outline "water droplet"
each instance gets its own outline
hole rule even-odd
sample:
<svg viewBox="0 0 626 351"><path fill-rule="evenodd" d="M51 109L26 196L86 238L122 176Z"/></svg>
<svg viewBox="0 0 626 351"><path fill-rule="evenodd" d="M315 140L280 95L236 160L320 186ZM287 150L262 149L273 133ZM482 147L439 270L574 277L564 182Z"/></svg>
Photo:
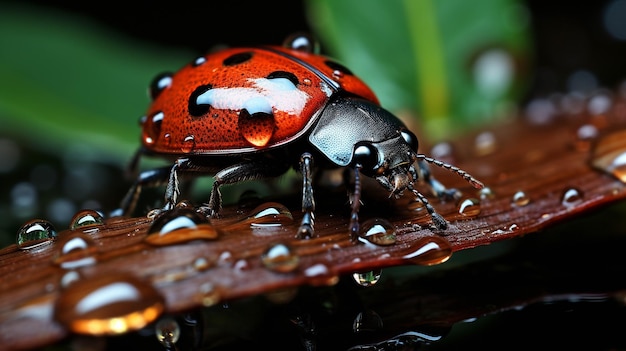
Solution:
<svg viewBox="0 0 626 351"><path fill-rule="evenodd" d="M430 236L419 239L412 249L413 251L401 257L415 264L428 266L442 263L448 260L452 254L452 248L450 243L446 239L436 236Z"/></svg>
<svg viewBox="0 0 626 351"><path fill-rule="evenodd" d="M207 307L212 306L219 302L221 298L221 295L219 289L216 289L214 285L210 283L205 283L200 285L198 291L197 298L203 306Z"/></svg>
<svg viewBox="0 0 626 351"><path fill-rule="evenodd" d="M304 271L304 275L308 278L311 285L317 286L321 285L330 286L337 284L339 281L339 276L330 269L326 264L322 263L317 263L307 267Z"/></svg>
<svg viewBox="0 0 626 351"><path fill-rule="evenodd" d="M159 215L154 221L148 230L148 234L144 239L147 243L160 246L183 243L195 240L214 240L219 236L218 229L208 223L205 217L192 208L180 206Z"/></svg>
<svg viewBox="0 0 626 351"><path fill-rule="evenodd" d="M242 224L248 225L252 227L273 227L280 226L284 223L289 223L293 222L293 217L290 211L285 205L275 202L267 202L258 206L251 211L249 215L240 222Z"/></svg>
<svg viewBox="0 0 626 351"><path fill-rule="evenodd" d="M189 135L184 138L182 143L181 150L184 153L189 153L193 151L195 149L196 145L195 137L193 135Z"/></svg>
<svg viewBox="0 0 626 351"><path fill-rule="evenodd" d="M480 201L475 198L466 198L458 202L458 213L466 217L472 217L476 216L481 213Z"/></svg>
<svg viewBox="0 0 626 351"><path fill-rule="evenodd" d="M335 79L339 79L343 77L344 75L344 73L342 71L338 70L334 70L333 72L333 76Z"/></svg>
<svg viewBox="0 0 626 351"><path fill-rule="evenodd" d="M432 158L437 159L442 159L453 156L453 145L448 142L439 142L431 148L430 155Z"/></svg>
<svg viewBox="0 0 626 351"><path fill-rule="evenodd" d="M17 236L17 247L21 249L31 249L51 242L56 239L57 234L52 224L45 220L35 219L27 222L19 229Z"/></svg>
<svg viewBox="0 0 626 351"><path fill-rule="evenodd" d="M302 82L302 84L306 86L310 86L312 83L312 81L308 78L304 78Z"/></svg>
<svg viewBox="0 0 626 351"><path fill-rule="evenodd" d="M247 109L242 109L239 114L238 125L239 130L243 138L255 147L262 147L267 145L274 134L276 130L276 123L273 113L259 112L250 114Z"/></svg>
<svg viewBox="0 0 626 351"><path fill-rule="evenodd" d="M579 151L588 151L590 148L592 143L597 137L599 133L597 127L591 124L584 124L577 129L575 139L575 144L574 142L575 148Z"/></svg>
<svg viewBox="0 0 626 351"><path fill-rule="evenodd" d="M386 219L378 218L374 218L365 221L362 223L360 237L366 240L371 243L382 246L393 245L396 241L396 230L395 226Z"/></svg>
<svg viewBox="0 0 626 351"><path fill-rule="evenodd" d="M478 191L479 196L481 200L484 200L491 199L495 198L495 195L491 188L487 187L484 187Z"/></svg>
<svg viewBox="0 0 626 351"><path fill-rule="evenodd" d="M521 191L517 191L512 197L512 203L514 206L521 207L528 205L530 203L530 199L525 192Z"/></svg>
<svg viewBox="0 0 626 351"><path fill-rule="evenodd" d="M377 331L383 328L383 324L382 319L375 311L368 309L357 315L353 322L353 333L368 332L372 332Z"/></svg>
<svg viewBox="0 0 626 351"><path fill-rule="evenodd" d="M203 257L200 257L194 260L192 265L195 270L200 272L201 271L206 271L211 266L210 261Z"/></svg>
<svg viewBox="0 0 626 351"><path fill-rule="evenodd" d="M582 203L583 199L583 193L579 189L572 187L568 188L566 188L563 193L561 199L562 204L568 207L574 206L579 204Z"/></svg>
<svg viewBox="0 0 626 351"><path fill-rule="evenodd" d="M82 210L75 214L72 219L70 223L70 229L74 230L78 228L93 229L94 226L97 231L97 226L103 225L104 221L102 215L98 212L94 210Z"/></svg>
<svg viewBox="0 0 626 351"><path fill-rule="evenodd" d="M612 175L622 182L626 184L626 130L620 130L604 136L598 140L593 151L592 158L592 164L595 168L610 174Z"/></svg>
<svg viewBox="0 0 626 351"><path fill-rule="evenodd" d="M157 339L162 345L168 349L172 348L177 341L178 341L180 337L181 331L180 327L177 321L173 318L168 316L160 319L155 326L155 335Z"/></svg>
<svg viewBox="0 0 626 351"><path fill-rule="evenodd" d="M263 264L269 269L273 271L284 273L292 272L298 267L299 261L299 256L294 253L286 244L279 243L277 244L273 244L264 251L261 257Z"/></svg>
<svg viewBox="0 0 626 351"><path fill-rule="evenodd" d="M63 276L60 283L62 288L66 288L71 284L76 281L80 280L80 274L76 271L67 271Z"/></svg>
<svg viewBox="0 0 626 351"><path fill-rule="evenodd" d="M75 232L68 236L63 238L60 244L60 249L54 258L53 262L65 269L73 269L80 267L94 264L96 261L96 256L98 249L96 242L91 237L79 232Z"/></svg>
<svg viewBox="0 0 626 351"><path fill-rule="evenodd" d="M152 322L160 315L164 308L164 300L151 285L131 275L119 273L78 280L69 285L56 302L54 314L56 320L73 332L82 334L97 335L110 335L119 334L140 329Z"/></svg>
<svg viewBox="0 0 626 351"><path fill-rule="evenodd" d="M356 272L352 274L354 281L359 285L364 287L368 287L374 285L378 282L380 278L382 273L381 269L371 271L363 272Z"/></svg>
<svg viewBox="0 0 626 351"><path fill-rule="evenodd" d="M495 151L497 145L495 136L492 132L486 131L476 136L475 141L475 153L480 156L486 155L491 153Z"/></svg>
<svg viewBox="0 0 626 351"><path fill-rule="evenodd" d="M172 138L170 133L165 133L163 137L164 141L163 144L166 146L170 146L172 141Z"/></svg>

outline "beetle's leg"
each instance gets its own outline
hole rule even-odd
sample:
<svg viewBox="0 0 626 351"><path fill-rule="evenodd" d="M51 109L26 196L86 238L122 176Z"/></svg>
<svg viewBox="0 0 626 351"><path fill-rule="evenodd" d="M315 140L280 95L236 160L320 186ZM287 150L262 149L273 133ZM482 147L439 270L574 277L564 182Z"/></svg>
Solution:
<svg viewBox="0 0 626 351"><path fill-rule="evenodd" d="M411 186L409 188L412 192L423 204L427 211L431 217L435 225L439 229L446 229L448 225L447 221L438 213L435 210L432 206L428 201L425 196Z"/></svg>
<svg viewBox="0 0 626 351"><path fill-rule="evenodd" d="M361 185L360 172L361 166L357 164L354 169L354 189L352 194L351 205L351 211L350 222L349 227L350 237L352 241L356 241L359 236L360 227L358 214L360 209L361 201Z"/></svg>
<svg viewBox="0 0 626 351"><path fill-rule="evenodd" d="M419 159L418 164L419 168L419 172L423 180L430 186L432 190L434 195L440 199L445 200L450 200L459 198L461 195L460 191L454 188L447 188L440 182L436 179L432 175L428 166L425 161ZM417 179L414 175L414 181L417 181ZM413 167L410 168L414 169Z"/></svg>
<svg viewBox="0 0 626 351"><path fill-rule="evenodd" d="M443 229L447 228L447 221L439 214L435 210L426 198L426 197L413 187L413 182L411 182L408 187L409 189L422 203L431 217L435 225L439 229ZM415 182L417 179L417 172L413 166L409 166L409 171ZM435 181L443 187L439 182L431 178L431 180ZM450 190L455 190L454 188ZM424 173L421 174L424 175Z"/></svg>
<svg viewBox="0 0 626 351"><path fill-rule="evenodd" d="M226 167L215 174L212 188L209 199L208 206L202 208L206 215L211 216L216 216L222 208L222 198L220 188L223 185L238 183L243 181L266 178L276 177L283 174L289 169L289 165L285 162L272 159L262 158L261 159L251 160L230 166Z"/></svg>
<svg viewBox="0 0 626 351"><path fill-rule="evenodd" d="M112 213L111 216L124 215L130 215L135 209L141 191L144 186L156 186L160 184L164 184L168 178L170 171L170 167L164 167L145 171L139 174L139 175L123 199L120 208Z"/></svg>
<svg viewBox="0 0 626 351"><path fill-rule="evenodd" d="M303 178L302 201L302 206L303 218L297 234L297 238L310 238L313 234L315 202L314 200L312 182L312 175L313 159L311 153L302 153L300 160L300 170Z"/></svg>

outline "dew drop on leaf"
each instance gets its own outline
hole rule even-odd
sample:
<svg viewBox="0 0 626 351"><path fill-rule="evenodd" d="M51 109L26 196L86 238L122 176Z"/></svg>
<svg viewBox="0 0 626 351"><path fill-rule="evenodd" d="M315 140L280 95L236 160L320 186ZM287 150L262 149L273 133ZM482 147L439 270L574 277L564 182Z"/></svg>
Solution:
<svg viewBox="0 0 626 351"><path fill-rule="evenodd" d="M102 225L104 221L102 216L98 211L88 209L80 211L74 215L70 222L70 229L74 230L78 228L89 227L91 230L91 227L96 227Z"/></svg>
<svg viewBox="0 0 626 351"><path fill-rule="evenodd" d="M63 325L71 331L76 333L92 335L114 335L139 330L159 317L164 309L164 299L151 285L129 274L122 273L92 277L76 281L69 285L55 303L54 314L56 321Z"/></svg>
<svg viewBox="0 0 626 351"><path fill-rule="evenodd" d="M34 219L27 222L18 230L17 239L17 247L24 250L38 247L44 244L49 243L56 239L57 235L56 231L51 223L45 220L38 219Z"/></svg>
<svg viewBox="0 0 626 351"><path fill-rule="evenodd" d="M452 248L450 243L446 239L436 236L430 236L419 239L412 247L412 251L404 255L402 258L414 264L428 266L442 263L448 260L452 254Z"/></svg>
<svg viewBox="0 0 626 351"><path fill-rule="evenodd" d="M262 254L261 259L265 267L273 271L284 273L292 272L298 267L300 257L294 253L290 247L281 243L270 245Z"/></svg>
<svg viewBox="0 0 626 351"><path fill-rule="evenodd" d="M378 218L375 218L364 221L361 225L361 230L360 237L371 243L382 246L392 245L396 243L396 229L394 225L386 219Z"/></svg>

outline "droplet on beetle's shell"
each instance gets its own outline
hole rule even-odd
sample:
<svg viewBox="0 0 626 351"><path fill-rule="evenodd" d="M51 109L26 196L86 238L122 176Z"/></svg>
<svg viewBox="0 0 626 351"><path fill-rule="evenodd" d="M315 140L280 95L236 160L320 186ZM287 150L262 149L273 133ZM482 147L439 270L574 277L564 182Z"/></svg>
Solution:
<svg viewBox="0 0 626 351"><path fill-rule="evenodd" d="M54 309L54 316L57 322L76 333L92 335L115 335L138 330L157 319L164 309L164 299L151 285L129 274L117 273L83 279L74 282L67 287L56 302Z"/></svg>
<svg viewBox="0 0 626 351"><path fill-rule="evenodd" d="M272 245L265 250L261 256L261 259L265 267L273 271L284 273L292 272L298 267L299 261L299 256L295 254L289 246L281 243L277 243Z"/></svg>
<svg viewBox="0 0 626 351"><path fill-rule="evenodd" d="M481 213L480 201L475 198L467 198L460 200L457 207L458 209L458 213L466 217L472 217L476 216Z"/></svg>
<svg viewBox="0 0 626 351"><path fill-rule="evenodd" d="M601 137L597 140L592 153L591 164L597 169L612 175L623 183L626 183L626 130L620 130Z"/></svg>
<svg viewBox="0 0 626 351"><path fill-rule="evenodd" d="M74 215L70 222L70 229L74 230L79 228L83 229L92 228L96 228L104 224L104 220L101 214L94 210L90 210L89 209L80 211Z"/></svg>
<svg viewBox="0 0 626 351"><path fill-rule="evenodd" d="M272 112L259 112L251 113L246 109L242 109L239 114L238 123L239 132L244 139L252 145L256 147L262 147L268 144L275 132L276 128L275 118Z"/></svg>
<svg viewBox="0 0 626 351"><path fill-rule="evenodd" d="M65 269L74 269L80 267L94 264L96 261L96 256L98 249L96 242L91 237L79 232L75 232L61 239L59 252L58 252L53 261L56 264Z"/></svg>
<svg viewBox="0 0 626 351"><path fill-rule="evenodd" d="M184 153L189 153L193 151L195 149L196 145L195 137L193 135L189 135L184 138L182 142L181 151Z"/></svg>
<svg viewBox="0 0 626 351"><path fill-rule="evenodd" d="M382 246L392 245L396 243L396 229L394 225L386 219L378 218L365 220L361 225L360 238L364 239L371 243Z"/></svg>
<svg viewBox="0 0 626 351"><path fill-rule="evenodd" d="M402 258L414 264L428 266L442 263L448 260L452 254L452 248L450 243L446 239L436 236L430 236L419 239L413 246L413 250L409 253L405 254Z"/></svg>
<svg viewBox="0 0 626 351"><path fill-rule="evenodd" d="M359 285L364 287L368 287L376 284L379 280L382 274L382 270L380 269L364 272L356 272L352 274L353 280Z"/></svg>
<svg viewBox="0 0 626 351"><path fill-rule="evenodd" d="M211 225L205 217L190 207L180 206L158 215L148 230L148 234L144 239L147 243L159 246L183 243L195 240L214 240L219 236L218 229Z"/></svg>
<svg viewBox="0 0 626 351"><path fill-rule="evenodd" d="M56 231L51 223L45 220L35 219L27 222L18 230L17 239L17 247L24 250L32 249L51 242L56 239L57 235Z"/></svg>

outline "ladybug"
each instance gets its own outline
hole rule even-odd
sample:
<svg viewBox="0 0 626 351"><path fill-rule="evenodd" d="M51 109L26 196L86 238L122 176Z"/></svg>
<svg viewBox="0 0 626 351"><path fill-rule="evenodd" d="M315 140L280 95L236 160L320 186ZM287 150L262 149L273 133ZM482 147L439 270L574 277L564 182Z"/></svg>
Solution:
<svg viewBox="0 0 626 351"><path fill-rule="evenodd" d="M141 122L141 145L130 165L135 169L141 156L158 156L171 159L173 165L141 172L122 201L120 212L127 215L133 211L142 187L166 183L164 211L173 208L179 197L179 177L199 173L212 175L214 180L208 203L200 208L209 217L217 216L222 208L221 186L249 180L281 176L294 166L302 175L302 205L303 217L297 236L303 238L312 237L315 205L312 182L314 170L349 168L354 172L354 187L351 198L350 236L355 241L359 230L358 214L361 194L361 174L374 178L397 199L407 190L421 201L438 229L446 229L447 223L414 186L421 176L440 198L458 195L456 189L447 189L430 175L426 162L443 167L458 174L476 188L482 188L483 184L461 169L418 153L418 139L398 118L380 106L378 99L368 86L343 65L320 54L316 42L306 35L296 34L286 39L282 46L266 46L242 48L228 48L199 57L175 73L163 73L155 77L148 90L152 102Z"/></svg>

